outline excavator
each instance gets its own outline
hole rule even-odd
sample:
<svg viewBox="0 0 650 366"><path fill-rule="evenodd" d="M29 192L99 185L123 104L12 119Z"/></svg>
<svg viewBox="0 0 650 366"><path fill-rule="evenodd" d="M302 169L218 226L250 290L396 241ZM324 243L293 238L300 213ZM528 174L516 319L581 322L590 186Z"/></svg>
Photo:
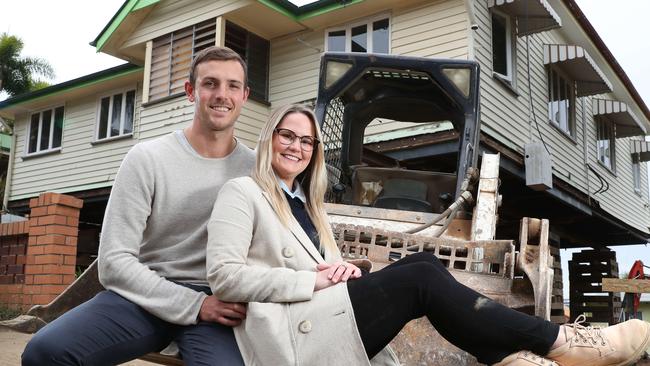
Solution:
<svg viewBox="0 0 650 366"><path fill-rule="evenodd" d="M522 218L518 238L495 240L499 208L502 198L499 192L499 154L480 153L479 65L473 61L424 58L360 53L323 53L321 61L315 111L322 129L329 181L326 206L339 248L346 258L366 258L372 261L376 270L410 254L425 251L433 252L460 282L509 307L549 319L553 276L552 259L548 244L549 223L546 219ZM447 343L425 319L410 322L391 344L405 365L473 365L478 363L472 356ZM17 327L32 332L102 290L97 278L97 269L94 263L67 289L49 304L32 308ZM145 359L166 364L181 365L182 361L172 355L150 354Z"/></svg>

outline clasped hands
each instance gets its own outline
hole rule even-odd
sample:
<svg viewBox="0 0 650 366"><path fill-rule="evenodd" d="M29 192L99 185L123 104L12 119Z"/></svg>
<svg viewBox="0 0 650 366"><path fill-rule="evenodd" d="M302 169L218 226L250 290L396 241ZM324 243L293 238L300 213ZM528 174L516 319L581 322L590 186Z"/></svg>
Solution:
<svg viewBox="0 0 650 366"><path fill-rule="evenodd" d="M207 296L202 304L199 315L200 321L214 322L229 326L236 326L240 324L246 316L246 303L241 303L220 301L214 296ZM355 265L344 261L340 261L332 264L326 263L320 263L316 265L317 273L314 291L321 290L334 285L338 283L361 277L362 273L360 269Z"/></svg>
<svg viewBox="0 0 650 366"><path fill-rule="evenodd" d="M314 290L315 291L321 290L341 282L345 282L351 279L356 279L362 276L362 271L354 264L342 261L339 261L332 264L326 263L321 263L317 264L317 275Z"/></svg>

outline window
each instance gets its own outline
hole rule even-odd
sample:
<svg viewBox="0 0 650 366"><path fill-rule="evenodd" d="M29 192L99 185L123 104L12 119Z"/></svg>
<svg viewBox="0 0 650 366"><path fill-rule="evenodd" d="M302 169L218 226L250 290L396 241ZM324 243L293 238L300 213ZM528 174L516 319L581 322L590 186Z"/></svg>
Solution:
<svg viewBox="0 0 650 366"><path fill-rule="evenodd" d="M597 147L597 154L599 162L603 164L606 167L613 171L615 163L615 128L613 123L604 118L598 118L596 121L597 135L596 133Z"/></svg>
<svg viewBox="0 0 650 366"><path fill-rule="evenodd" d="M133 130L135 105L135 90L130 90L125 92L115 93L109 96L102 97L99 102L98 123L96 139L100 140L118 136L131 134Z"/></svg>
<svg viewBox="0 0 650 366"><path fill-rule="evenodd" d="M61 147L64 113L64 107L61 106L54 109L45 110L31 115L27 141L27 154L31 154L56 149Z"/></svg>
<svg viewBox="0 0 650 366"><path fill-rule="evenodd" d="M640 154L636 153L632 155L632 164L633 180L634 188L635 192L640 193L641 191L641 177L640 162L639 155Z"/></svg>
<svg viewBox="0 0 650 366"><path fill-rule="evenodd" d="M515 53L515 44L513 34L513 29L511 17L501 13L493 11L491 16L492 20L492 62L494 75L511 84L515 81L514 77Z"/></svg>
<svg viewBox="0 0 650 366"><path fill-rule="evenodd" d="M263 101L268 101L268 83L269 65L270 45L269 41L256 35L237 25L231 22L226 22L225 46L229 47L235 51L246 61L248 69L248 84L250 88L250 97Z"/></svg>
<svg viewBox="0 0 650 366"><path fill-rule="evenodd" d="M571 137L575 139L575 83L567 77L557 68L550 66L548 69L548 94L549 102L548 107L549 119L552 124Z"/></svg>
<svg viewBox="0 0 650 366"><path fill-rule="evenodd" d="M327 51L342 52L382 53L386 54L389 53L389 42L390 38L389 19L383 16L361 23L356 23L343 27L327 30L325 43Z"/></svg>
<svg viewBox="0 0 650 366"><path fill-rule="evenodd" d="M203 49L216 44L216 19L211 19L157 38L153 40L150 77L149 96L149 101L154 101L165 97L184 93L184 84L188 77L192 59L194 55Z"/></svg>

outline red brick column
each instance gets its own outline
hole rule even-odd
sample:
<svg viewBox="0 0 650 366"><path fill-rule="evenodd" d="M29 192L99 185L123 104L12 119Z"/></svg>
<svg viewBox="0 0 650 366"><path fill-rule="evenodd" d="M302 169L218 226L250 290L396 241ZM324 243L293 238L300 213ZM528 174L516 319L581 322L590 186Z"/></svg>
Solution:
<svg viewBox="0 0 650 366"><path fill-rule="evenodd" d="M79 216L83 201L71 196L54 193L43 193L39 197L30 200L31 213L28 244L26 253L25 276L23 290L23 309L38 304L47 304L75 280L75 270L77 247Z"/></svg>
<svg viewBox="0 0 650 366"><path fill-rule="evenodd" d="M24 273L26 260L26 251L28 239L29 225L29 221L25 221L6 223L0 224L0 305L16 309L20 309L23 305L22 301L23 287L25 279Z"/></svg>

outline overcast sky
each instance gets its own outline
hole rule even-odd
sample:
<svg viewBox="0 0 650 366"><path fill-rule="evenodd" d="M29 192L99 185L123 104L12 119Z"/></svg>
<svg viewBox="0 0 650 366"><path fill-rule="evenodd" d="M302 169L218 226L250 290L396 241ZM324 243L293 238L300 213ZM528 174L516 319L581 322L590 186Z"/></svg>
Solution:
<svg viewBox="0 0 650 366"><path fill-rule="evenodd" d="M96 53L94 47L89 45L106 25L122 4L124 0L103 0L99 1L77 0L54 1L48 0L22 0L20 1L3 1L0 17L0 32L7 32L21 38L25 44L24 55L44 58L53 65L56 72L54 83L59 83L124 63L123 61L107 55ZM650 13L650 0L619 0L615 1L593 0L576 0L578 4L627 74L646 103L650 106L650 43L641 31ZM646 264L650 264L650 249L646 246L636 246L617 249L620 272L627 272L635 259L642 259ZM563 260L570 258L570 253L563 251ZM306 3L312 0L301 0ZM6 98L0 95L0 100Z"/></svg>

